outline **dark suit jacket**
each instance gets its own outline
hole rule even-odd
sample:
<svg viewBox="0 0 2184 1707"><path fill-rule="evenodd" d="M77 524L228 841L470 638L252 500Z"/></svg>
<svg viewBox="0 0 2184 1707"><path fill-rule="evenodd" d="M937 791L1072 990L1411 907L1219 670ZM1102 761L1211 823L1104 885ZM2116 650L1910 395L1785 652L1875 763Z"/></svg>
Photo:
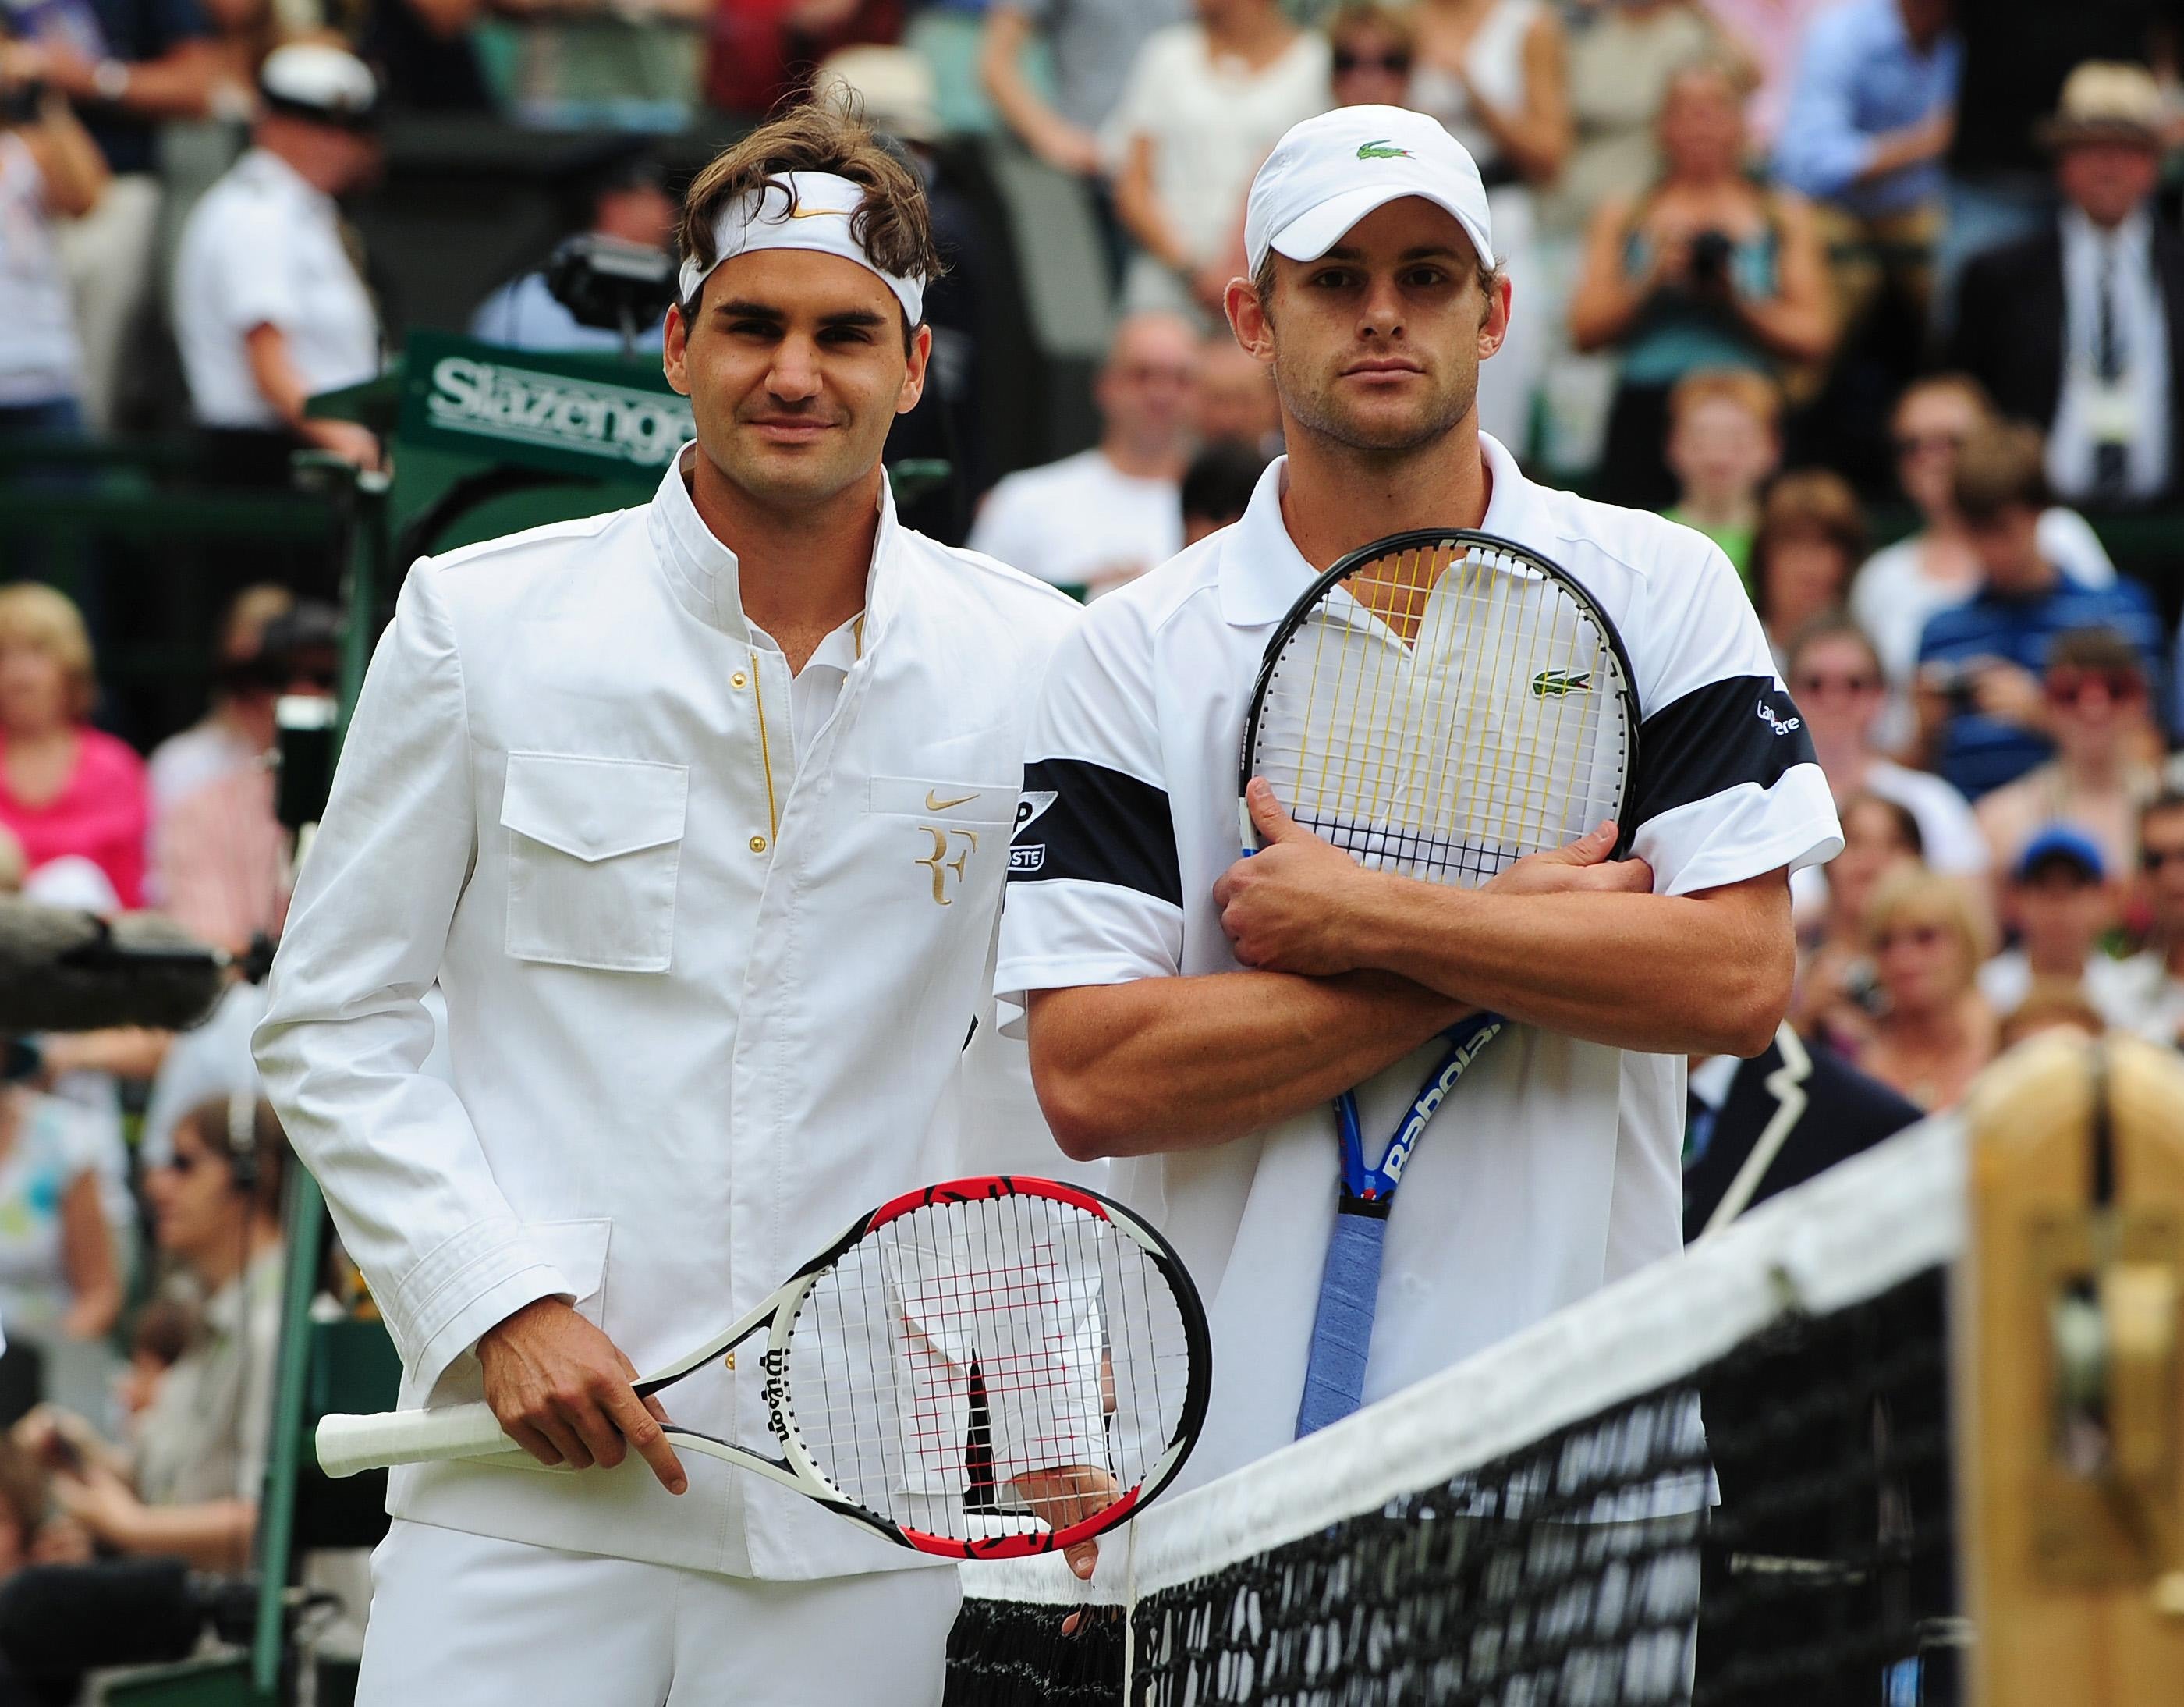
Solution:
<svg viewBox="0 0 2184 1707"><path fill-rule="evenodd" d="M1993 396L2004 414L2050 429L2057 412L2062 383L2066 333L2062 238L2059 225L2036 237L1979 254L1966 264L1960 282L1948 365L1975 376ZM2184 420L2184 238L2156 218L2151 247L2167 321L2172 421Z"/></svg>
<svg viewBox="0 0 2184 1707"><path fill-rule="evenodd" d="M1763 1054L1741 1063L1701 1159L1685 1174L1686 1242L1698 1236L1789 1099L1802 1096L1803 1103L1746 1207L1790 1189L1924 1118L1916 1106L1822 1048L1797 1046L1805 1067L1786 1068L1780 1037Z"/></svg>

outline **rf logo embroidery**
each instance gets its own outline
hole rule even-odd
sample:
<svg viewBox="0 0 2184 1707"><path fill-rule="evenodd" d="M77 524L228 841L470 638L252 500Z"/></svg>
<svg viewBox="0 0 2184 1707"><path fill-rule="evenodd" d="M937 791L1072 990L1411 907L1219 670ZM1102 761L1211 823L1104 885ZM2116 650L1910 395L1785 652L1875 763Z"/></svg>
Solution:
<svg viewBox="0 0 2184 1707"><path fill-rule="evenodd" d="M959 889L965 879L967 859L978 849L978 833L965 828L946 829L931 825L921 827L924 834L931 840L932 850L928 855L913 861L914 864L929 870L933 902L943 906L952 905L953 897L948 892L948 877L951 873Z"/></svg>

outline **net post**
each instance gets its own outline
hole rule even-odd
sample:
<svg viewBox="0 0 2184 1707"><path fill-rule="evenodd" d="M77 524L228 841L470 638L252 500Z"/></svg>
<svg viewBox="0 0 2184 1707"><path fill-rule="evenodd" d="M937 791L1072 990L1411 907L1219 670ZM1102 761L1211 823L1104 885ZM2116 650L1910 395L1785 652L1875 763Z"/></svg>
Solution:
<svg viewBox="0 0 2184 1707"><path fill-rule="evenodd" d="M1964 1572L1976 1639L1970 1699L1981 1707L2141 1707L2171 1699L2184 1668L2184 1067L2170 1051L2126 1035L2097 1041L2059 1036L2036 1039L2005 1057L1977 1084L1970 1104L1972 1244L1956 1306L1971 1325L1959 1338L1958 1421Z"/></svg>

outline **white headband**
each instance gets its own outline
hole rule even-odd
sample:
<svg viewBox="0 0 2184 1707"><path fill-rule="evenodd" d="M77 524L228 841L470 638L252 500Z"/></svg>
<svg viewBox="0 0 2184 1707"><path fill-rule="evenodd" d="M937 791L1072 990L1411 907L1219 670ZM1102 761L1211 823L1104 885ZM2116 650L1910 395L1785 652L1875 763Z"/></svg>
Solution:
<svg viewBox="0 0 2184 1707"><path fill-rule="evenodd" d="M835 255L864 267L886 283L900 304L911 327L921 321L923 280L890 274L876 265L852 232L852 218L867 193L863 187L833 173L793 172L772 176L760 191L734 199L719 215L715 228L715 261L703 268L694 256L684 260L679 276L681 301L691 302L712 270L735 255L766 249L805 250Z"/></svg>

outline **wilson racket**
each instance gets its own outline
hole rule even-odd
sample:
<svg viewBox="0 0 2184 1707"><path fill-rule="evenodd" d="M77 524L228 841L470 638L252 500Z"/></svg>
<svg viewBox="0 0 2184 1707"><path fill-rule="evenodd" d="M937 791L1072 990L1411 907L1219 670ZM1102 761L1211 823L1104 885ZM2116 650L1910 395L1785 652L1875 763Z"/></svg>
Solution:
<svg viewBox="0 0 2184 1707"><path fill-rule="evenodd" d="M705 1345L635 1386L647 1397L762 1333L763 1397L772 1439L761 1449L669 1424L675 1448L713 1456L789 1487L905 1546L943 1557L1014 1557L1062 1548L1121 1524L1171 1481L1195 1442L1207 1403L1212 1360L1206 1320L1195 1289L1170 1245L1149 1225L1112 1201L1072 1186L1018 1175L953 1181L908 1193L861 1217L755 1309ZM398 1464L499 1455L517 1450L483 1403L437 1409L323 1419L316 1433L319 1462L332 1476Z"/></svg>
<svg viewBox="0 0 2184 1707"><path fill-rule="evenodd" d="M1263 776L1295 820L1373 868L1438 884L1478 888L1524 856L1561 846L1620 814L1637 759L1638 709L1627 656L1612 623L1587 592L1553 563L1513 543L1467 529L1401 533L1350 554L1318 577L1288 613L1268 644L1242 743L1239 811L1245 851L1257 845L1241 789ZM1334 1106L1342 1155L1340 1186L1297 1423L1300 1437L1357 1409L1361 1402L1389 1215L1405 1165L1442 1101L1504 1026L1499 1016L1474 1014L1449 1029L1440 1057L1377 1163L1367 1159L1356 1096L1346 1091Z"/></svg>

